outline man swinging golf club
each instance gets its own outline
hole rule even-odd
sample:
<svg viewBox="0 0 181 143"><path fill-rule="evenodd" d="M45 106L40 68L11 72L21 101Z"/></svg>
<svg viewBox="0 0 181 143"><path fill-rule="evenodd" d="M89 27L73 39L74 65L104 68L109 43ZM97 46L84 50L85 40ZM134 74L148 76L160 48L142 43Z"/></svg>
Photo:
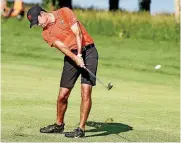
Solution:
<svg viewBox="0 0 181 143"><path fill-rule="evenodd" d="M80 124L78 128L71 132L64 135L67 137L71 137L76 138L85 136L85 124L88 118L89 113L91 109L92 102L91 98L92 86L96 86L96 79L91 77L85 68L90 70L96 76L98 61L98 54L94 44L94 42L83 26L77 19L73 11L66 7L56 10L58 11L47 12L39 6L32 6L27 13L27 17L30 22L30 29L34 25L38 25L43 29L42 34L43 39L52 47L54 47L61 51L65 55L64 60L64 64L60 84L60 88L57 101L57 116L56 123L42 128L40 130L41 133L62 133L64 130L64 117L67 107L68 102L68 98L73 88L76 81L81 73L81 94L80 117Z"/></svg>

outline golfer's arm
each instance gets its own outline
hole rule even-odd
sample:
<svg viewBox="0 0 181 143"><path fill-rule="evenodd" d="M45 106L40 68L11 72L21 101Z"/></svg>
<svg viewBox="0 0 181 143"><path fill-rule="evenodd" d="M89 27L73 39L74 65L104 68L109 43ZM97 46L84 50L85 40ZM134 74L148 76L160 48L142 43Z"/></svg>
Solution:
<svg viewBox="0 0 181 143"><path fill-rule="evenodd" d="M56 40L53 44L53 46L59 50L64 54L69 57L74 61L75 61L76 55L73 54L62 42L57 40L57 42Z"/></svg>
<svg viewBox="0 0 181 143"><path fill-rule="evenodd" d="M77 48L78 54L82 54L82 35L78 22L77 22L72 26L71 27L72 32L75 34L77 44Z"/></svg>

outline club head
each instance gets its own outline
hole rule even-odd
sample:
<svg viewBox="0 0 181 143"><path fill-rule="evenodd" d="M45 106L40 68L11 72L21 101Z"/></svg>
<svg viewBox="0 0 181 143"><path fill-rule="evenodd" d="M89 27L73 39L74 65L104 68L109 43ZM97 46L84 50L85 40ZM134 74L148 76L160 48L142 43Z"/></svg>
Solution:
<svg viewBox="0 0 181 143"><path fill-rule="evenodd" d="M111 83L108 83L107 89L110 90L113 86L114 85L110 82Z"/></svg>

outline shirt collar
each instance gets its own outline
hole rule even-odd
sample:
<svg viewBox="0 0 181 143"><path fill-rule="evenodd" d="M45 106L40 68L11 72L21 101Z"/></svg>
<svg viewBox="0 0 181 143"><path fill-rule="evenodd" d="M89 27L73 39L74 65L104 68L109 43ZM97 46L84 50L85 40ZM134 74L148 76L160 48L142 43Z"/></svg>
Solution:
<svg viewBox="0 0 181 143"><path fill-rule="evenodd" d="M49 12L53 14L55 18L55 23L56 21L59 17L59 15L57 11L50 11L52 12Z"/></svg>

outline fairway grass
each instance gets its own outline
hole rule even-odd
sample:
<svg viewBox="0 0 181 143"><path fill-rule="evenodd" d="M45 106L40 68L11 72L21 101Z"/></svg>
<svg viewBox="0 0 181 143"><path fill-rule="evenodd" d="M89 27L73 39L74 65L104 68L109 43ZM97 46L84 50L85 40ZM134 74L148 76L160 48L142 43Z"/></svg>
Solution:
<svg viewBox="0 0 181 143"><path fill-rule="evenodd" d="M14 142L95 142L180 142L180 51L178 42L140 39L125 39L114 36L112 37L96 35L92 35L95 41L99 54L99 66L97 76L107 84L110 80L114 86L109 92L100 83L94 88L92 96L93 102L93 106L86 127L86 138L80 139L69 139L60 134L40 134L39 129L47 125L55 123L56 119L56 103L63 63L63 54L54 48L49 48L47 44L40 37L40 29L35 28L29 29L28 22L24 20L18 23L15 19L11 19L2 25L1 70L2 74L1 85L1 141ZM79 122L80 88L80 79L78 79L69 99L69 104L65 118L65 131L71 131L78 126ZM154 67L159 64L163 67L155 71Z"/></svg>
<svg viewBox="0 0 181 143"><path fill-rule="evenodd" d="M32 66L7 64L2 64L2 136L2 141L25 141L29 142L46 141L50 142L69 141L89 141L93 142L98 141L115 141L119 142L136 141L166 141L179 142L179 88L175 86L146 84L133 82L127 82L113 78L112 82L116 85L112 90L108 92L100 84L93 90L93 107L90 115L86 133L87 137L83 139L68 139L59 134L39 134L39 128L55 122L56 112L56 101L59 85L60 70L56 70ZM65 119L66 122L65 131L70 131L77 127L79 122L79 110L80 98L79 79L69 99L69 105ZM112 118L114 123L104 123L107 118ZM102 80L108 81L107 77Z"/></svg>

